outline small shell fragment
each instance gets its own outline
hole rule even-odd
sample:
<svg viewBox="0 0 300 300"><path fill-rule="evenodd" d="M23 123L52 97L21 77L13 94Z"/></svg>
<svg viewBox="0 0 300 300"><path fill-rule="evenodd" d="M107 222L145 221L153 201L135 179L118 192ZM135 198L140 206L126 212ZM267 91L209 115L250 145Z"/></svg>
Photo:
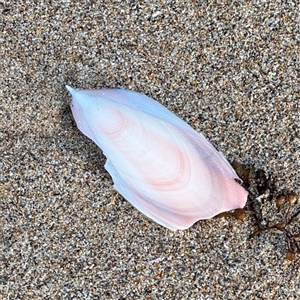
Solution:
<svg viewBox="0 0 300 300"><path fill-rule="evenodd" d="M107 158L105 167L112 177L115 189L134 206L148 217L160 224L172 230L187 229L198 220L211 218L221 212L244 207L248 194L246 190L234 180L239 177L224 157L200 134L193 129L186 123L156 101L142 94L128 90L116 89L88 90L76 90L68 86L67 87L73 98L71 105L72 112L79 129L99 146Z"/></svg>

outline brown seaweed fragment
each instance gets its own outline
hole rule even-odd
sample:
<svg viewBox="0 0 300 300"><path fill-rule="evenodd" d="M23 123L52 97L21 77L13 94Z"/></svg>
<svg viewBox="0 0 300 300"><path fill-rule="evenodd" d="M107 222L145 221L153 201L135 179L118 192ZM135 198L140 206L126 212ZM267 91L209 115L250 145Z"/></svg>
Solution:
<svg viewBox="0 0 300 300"><path fill-rule="evenodd" d="M276 177L272 174L267 174L261 170L256 170L252 167L247 166L234 162L232 165L241 179L242 179L246 189L249 191L249 196L245 211L253 215L257 229L249 236L252 238L266 231L271 231L280 232L285 235L287 243L287 251L286 258L292 260L295 258L297 253L300 253L300 207L299 198L296 193L289 191L278 191L276 188Z"/></svg>

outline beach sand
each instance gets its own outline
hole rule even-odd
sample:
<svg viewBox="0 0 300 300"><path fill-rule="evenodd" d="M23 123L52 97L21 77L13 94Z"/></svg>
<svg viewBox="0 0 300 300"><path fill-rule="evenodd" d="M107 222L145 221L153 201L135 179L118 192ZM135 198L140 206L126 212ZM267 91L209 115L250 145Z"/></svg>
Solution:
<svg viewBox="0 0 300 300"><path fill-rule="evenodd" d="M157 100L200 132L231 162L236 161L272 177L274 197L282 193L295 193L300 203L299 172L300 163L299 152L300 30L299 4L292 1L159 1L155 2L115 1L40 1L39 5L26 1L1 4L0 69L0 299L278 299L300 299L299 253L294 260L286 260L287 238L279 231L268 231L249 239L250 234L256 230L254 215L249 213L245 221L229 217L200 221L187 230L173 232L164 228L145 217L113 190L112 180L104 168L105 158L100 149L77 129L69 107L71 99L65 84L81 89L124 88L143 93ZM275 198L261 204L262 211L275 206Z"/></svg>

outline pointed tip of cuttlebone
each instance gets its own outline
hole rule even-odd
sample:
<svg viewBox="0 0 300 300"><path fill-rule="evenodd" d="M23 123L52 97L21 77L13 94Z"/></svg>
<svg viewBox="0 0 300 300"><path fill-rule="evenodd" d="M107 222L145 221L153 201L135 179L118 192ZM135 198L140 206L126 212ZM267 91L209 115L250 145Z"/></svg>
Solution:
<svg viewBox="0 0 300 300"><path fill-rule="evenodd" d="M65 85L66 89L72 94L73 94L77 91L71 87L67 85Z"/></svg>

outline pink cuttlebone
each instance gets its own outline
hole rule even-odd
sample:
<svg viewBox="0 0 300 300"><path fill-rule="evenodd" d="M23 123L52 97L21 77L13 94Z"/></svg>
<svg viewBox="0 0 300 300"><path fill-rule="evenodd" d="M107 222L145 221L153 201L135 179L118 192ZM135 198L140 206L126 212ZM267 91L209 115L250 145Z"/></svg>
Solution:
<svg viewBox="0 0 300 300"><path fill-rule="evenodd" d="M172 230L187 229L197 221L201 219L208 219L222 212L244 207L248 194L246 190L234 180L239 177L224 157L200 134L193 129L186 123L156 101L140 93L121 89L83 90L76 90L68 86L67 87L73 98L71 107L75 120L80 131L95 142L102 150L107 159L105 167L112 177L115 189L134 206L144 214L158 223Z"/></svg>

